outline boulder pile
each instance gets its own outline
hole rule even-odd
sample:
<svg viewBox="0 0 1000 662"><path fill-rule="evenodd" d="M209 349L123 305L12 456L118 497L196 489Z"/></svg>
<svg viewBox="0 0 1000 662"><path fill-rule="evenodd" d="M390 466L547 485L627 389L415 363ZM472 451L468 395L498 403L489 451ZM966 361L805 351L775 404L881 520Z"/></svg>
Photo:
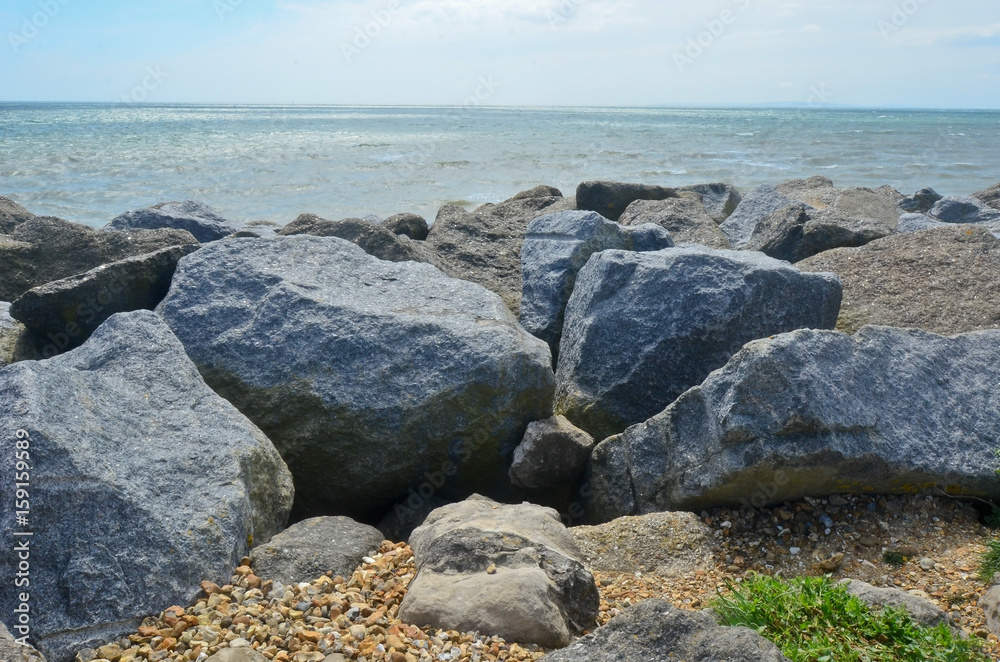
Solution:
<svg viewBox="0 0 1000 662"><path fill-rule="evenodd" d="M572 198L545 184L472 211L446 204L432 224L413 214L331 220L305 213L284 227L230 220L201 202L166 203L124 213L100 230L33 213L0 196L0 435L14 459L0 475L0 493L17 496L0 521L27 556L0 555L0 575L30 571L30 592L0 591L0 649L23 659L96 662L240 660L283 662L454 659L786 659L762 636L651 599L602 621L601 571L686 575L711 571L710 545L722 535L706 511L739 512L856 494L895 495L938 494L1000 502L996 463L1000 432L1000 185L968 197L838 186L815 177L739 191L724 183L677 187L606 181L584 182ZM955 622L907 594L857 581L849 589L871 605L902 605L927 624Z"/></svg>

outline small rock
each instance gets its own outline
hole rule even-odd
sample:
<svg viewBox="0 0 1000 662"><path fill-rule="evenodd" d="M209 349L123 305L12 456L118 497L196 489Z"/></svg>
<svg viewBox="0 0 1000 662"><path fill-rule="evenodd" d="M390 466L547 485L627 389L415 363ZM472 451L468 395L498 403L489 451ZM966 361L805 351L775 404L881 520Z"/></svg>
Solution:
<svg viewBox="0 0 1000 662"><path fill-rule="evenodd" d="M519 487L536 490L542 490L556 485L575 482L582 474L595 444L594 437L572 425L563 415L529 424L522 441L515 451L509 474L512 483Z"/></svg>
<svg viewBox="0 0 1000 662"><path fill-rule="evenodd" d="M381 225L394 234L399 235L404 235L415 241L421 241L426 240L429 230L428 222L422 217L418 215L409 213L404 213L391 216L383 221Z"/></svg>
<svg viewBox="0 0 1000 662"><path fill-rule="evenodd" d="M922 569L926 571L930 571L936 569L936 563L933 559L925 557L920 560L919 564Z"/></svg>
<svg viewBox="0 0 1000 662"><path fill-rule="evenodd" d="M892 607L902 607L909 613L915 622L927 627L934 627L943 623L952 624L951 617L928 600L894 588L878 588L862 581L849 579L844 579L838 583L845 587L849 593L855 596L873 608Z"/></svg>
<svg viewBox="0 0 1000 662"><path fill-rule="evenodd" d="M15 641L14 637L9 632L3 623L0 621L0 660L7 662L47 662L41 653L30 646L23 646ZM5 200L0 197L0 201Z"/></svg>
<svg viewBox="0 0 1000 662"><path fill-rule="evenodd" d="M918 213L922 214L927 212L943 197L931 188L925 188L904 199L899 205L902 210L911 213Z"/></svg>
<svg viewBox="0 0 1000 662"><path fill-rule="evenodd" d="M674 660L744 662L789 662L775 645L748 628L720 626L710 614L705 612L693 613L681 610L662 600L650 599L630 608L614 618L609 623L564 649L546 655L540 662L609 662L621 660L632 662Z"/></svg>
<svg viewBox="0 0 1000 662"><path fill-rule="evenodd" d="M267 544L253 549L251 556L255 572L283 584L292 584L310 580L330 570L333 575L350 576L368 553L378 548L384 539L382 533L373 527L358 523L346 517L320 517L301 521L273 537Z"/></svg>
<svg viewBox="0 0 1000 662"><path fill-rule="evenodd" d="M230 648L225 648L203 661L206 662L270 662L265 656L258 652L247 647L234 647L235 640L230 644ZM245 640L240 640L245 643Z"/></svg>

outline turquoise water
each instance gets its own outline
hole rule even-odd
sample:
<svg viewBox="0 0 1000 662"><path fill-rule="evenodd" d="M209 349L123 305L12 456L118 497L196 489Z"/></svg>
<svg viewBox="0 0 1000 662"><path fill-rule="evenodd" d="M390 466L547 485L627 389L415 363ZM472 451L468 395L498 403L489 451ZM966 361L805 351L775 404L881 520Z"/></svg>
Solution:
<svg viewBox="0 0 1000 662"><path fill-rule="evenodd" d="M1000 181L1000 111L902 111L811 109L580 109L215 106L0 104L0 191L35 212L99 226L125 210L170 200L197 199L238 220L267 219L284 224L306 211L330 218L413 211L432 220L439 206L449 201L472 205L502 200L521 190L543 183L558 186L568 195L585 179L610 179L668 185L721 181L745 188L820 173L839 185L894 186L907 194L928 185L945 194L970 194Z"/></svg>

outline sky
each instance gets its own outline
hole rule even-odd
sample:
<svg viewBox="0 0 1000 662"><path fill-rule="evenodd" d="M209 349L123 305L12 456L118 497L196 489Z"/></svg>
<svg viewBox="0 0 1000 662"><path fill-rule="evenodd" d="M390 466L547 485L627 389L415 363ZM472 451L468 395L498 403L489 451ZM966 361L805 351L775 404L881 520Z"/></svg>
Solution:
<svg viewBox="0 0 1000 662"><path fill-rule="evenodd" d="M995 0L713 0L697 2L658 0L4 0L0 8L0 101L45 101L390 105L642 106L787 104L943 108L1000 108L1000 4Z"/></svg>

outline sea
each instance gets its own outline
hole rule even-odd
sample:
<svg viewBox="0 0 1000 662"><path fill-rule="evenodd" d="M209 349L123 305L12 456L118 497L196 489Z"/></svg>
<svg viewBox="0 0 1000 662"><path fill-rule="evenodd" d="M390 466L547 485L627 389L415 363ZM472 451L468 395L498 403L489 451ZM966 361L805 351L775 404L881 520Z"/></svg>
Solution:
<svg viewBox="0 0 1000 662"><path fill-rule="evenodd" d="M943 194L967 195L1000 182L1000 111L959 111L810 108L608 108L379 107L227 105L38 104L0 103L0 195L8 196L38 215L51 215L98 227L125 211L167 201L198 199L236 221L267 220L284 225L306 211L330 219L413 212L432 220L446 202L470 207L501 201L538 184L554 185L570 196L581 181L604 179L670 186L714 182L730 183L741 189L822 174L841 186L893 186L907 194L928 186Z"/></svg>

